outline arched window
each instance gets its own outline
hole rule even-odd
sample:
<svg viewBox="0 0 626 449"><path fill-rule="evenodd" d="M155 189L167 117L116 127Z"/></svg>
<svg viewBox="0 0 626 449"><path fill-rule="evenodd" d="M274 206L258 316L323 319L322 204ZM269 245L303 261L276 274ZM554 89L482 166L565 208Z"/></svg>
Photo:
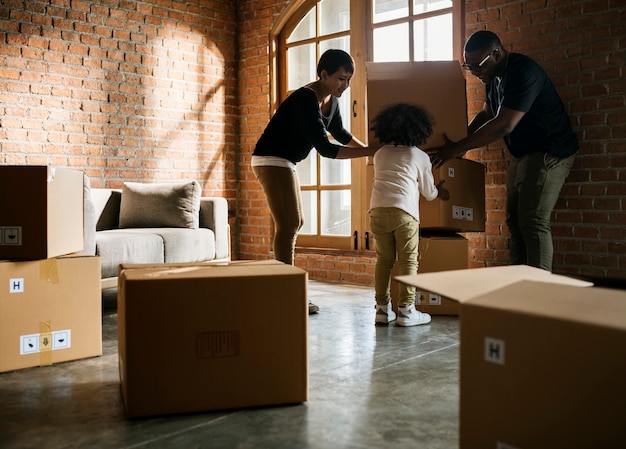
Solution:
<svg viewBox="0 0 626 449"><path fill-rule="evenodd" d="M356 71L349 88L339 100L344 126L362 141L367 141L366 92L365 62L448 60L460 58L462 41L462 1L458 0L300 0L292 2L274 28L272 47L272 103L274 110L282 100L299 87L316 79L316 66L321 53L330 48L338 48L349 52L355 60ZM365 159L333 160L321 157L313 150L307 159L297 165L304 207L305 224L298 237L298 246L350 249L368 249L367 227L369 222L367 212L369 202L367 185L369 177Z"/></svg>

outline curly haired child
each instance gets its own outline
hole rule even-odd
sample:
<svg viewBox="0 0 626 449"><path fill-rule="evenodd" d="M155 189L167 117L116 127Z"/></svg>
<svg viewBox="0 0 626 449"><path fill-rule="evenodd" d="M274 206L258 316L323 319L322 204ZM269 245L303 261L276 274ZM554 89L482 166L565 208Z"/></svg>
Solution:
<svg viewBox="0 0 626 449"><path fill-rule="evenodd" d="M369 211L370 219L370 228L375 238L377 258L375 269L376 324L387 324L396 320L398 326L412 326L430 323L430 314L420 312L415 309L415 287L399 284L398 315L392 310L390 291L392 270L397 259L400 275L417 274L418 266L419 221L419 203L420 195L429 201L438 197L444 200L449 199L449 192L442 186L443 181L435 186L430 157L418 147L423 145L433 132L433 118L422 106L401 103L388 106L379 112L373 120L371 127L382 146L374 155L374 179Z"/></svg>

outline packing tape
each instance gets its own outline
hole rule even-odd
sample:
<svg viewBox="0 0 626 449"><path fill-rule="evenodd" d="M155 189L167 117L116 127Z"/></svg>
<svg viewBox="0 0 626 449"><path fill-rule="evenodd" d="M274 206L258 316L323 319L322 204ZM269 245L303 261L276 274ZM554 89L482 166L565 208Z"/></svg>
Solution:
<svg viewBox="0 0 626 449"><path fill-rule="evenodd" d="M173 268L155 271L145 274L146 277L155 278L172 275L174 274L187 273L198 271L203 269L205 267L199 267L196 266L192 267L187 267Z"/></svg>
<svg viewBox="0 0 626 449"><path fill-rule="evenodd" d="M52 365L52 349L53 345L52 334L52 326L50 321L43 321L39 323L40 337L39 335L40 340L39 344L40 352L40 363L39 361L40 366Z"/></svg>
<svg viewBox="0 0 626 449"><path fill-rule="evenodd" d="M40 279L49 282L53 284L59 284L58 265L56 258L48 258L40 261L39 265L40 271Z"/></svg>

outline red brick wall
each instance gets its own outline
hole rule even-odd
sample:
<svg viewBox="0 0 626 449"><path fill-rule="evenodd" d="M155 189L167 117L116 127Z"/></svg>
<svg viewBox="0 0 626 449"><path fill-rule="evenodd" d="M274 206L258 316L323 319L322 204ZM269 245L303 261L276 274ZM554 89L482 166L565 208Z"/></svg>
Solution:
<svg viewBox="0 0 626 449"><path fill-rule="evenodd" d="M236 258L261 259L270 256L270 219L264 196L249 167L251 150L269 118L269 31L290 1L284 0L194 1L56 0L46 3L27 0L4 0L0 5L0 164L53 164L86 170L95 186L119 186L125 180L155 181L191 177L202 182L205 194L227 197L232 212L233 252ZM626 277L626 217L623 206L626 166L626 121L624 68L626 48L626 10L604 0L503 2L480 0L466 2L466 35L483 27L499 33L508 49L529 54L547 69L562 95L582 143L579 157L554 213L555 271ZM469 157L487 163L487 232L470 234L470 267L497 265L508 263L507 230L504 221L504 182L507 153L500 142L470 153ZM304 253L298 255L297 264L311 269L312 277L371 284L373 257L367 253L333 255ZM468 77L469 116L479 109L482 97L481 85Z"/></svg>
<svg viewBox="0 0 626 449"><path fill-rule="evenodd" d="M271 220L265 197L250 167L251 155L257 140L263 131L270 117L269 35L273 25L289 2L282 0L244 0L239 2L239 94L241 154L239 158L240 178L238 217L239 229L238 235L239 247L238 256L242 259L265 259L270 257L270 238Z"/></svg>
<svg viewBox="0 0 626 449"><path fill-rule="evenodd" d="M553 215L553 235L555 244L554 271L565 273L626 278L626 214L623 208L626 191L626 80L624 70L626 59L626 8L614 6L614 2L588 0L577 2L562 0L553 2L537 1L517 2L495 1L466 1L466 35L483 28L498 33L505 46L511 51L529 54L546 69L560 93L569 112L581 145L577 161L563 189ZM483 237L470 239L473 266L506 263L508 259L507 242L508 232L504 223L504 188L506 151L500 142L472 152L471 157L487 163L487 231ZM483 88L476 80L468 81L469 111L471 117L482 106Z"/></svg>
<svg viewBox="0 0 626 449"><path fill-rule="evenodd" d="M0 164L49 164L85 170L94 186L119 187L124 180L150 181L191 178L201 181L205 194L236 198L236 186L234 182L237 111L236 96L236 4L232 2L199 0L188 1L78 0L52 0L48 2L25 0L4 0L0 5Z"/></svg>

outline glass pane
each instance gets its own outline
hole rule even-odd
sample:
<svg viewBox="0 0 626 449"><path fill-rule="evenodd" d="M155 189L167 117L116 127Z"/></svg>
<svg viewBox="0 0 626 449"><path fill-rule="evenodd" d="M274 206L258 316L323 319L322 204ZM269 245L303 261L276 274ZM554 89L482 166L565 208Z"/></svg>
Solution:
<svg viewBox="0 0 626 449"><path fill-rule="evenodd" d="M316 70L317 66L315 44L307 44L290 48L287 52L288 68L288 90L292 91L316 79Z"/></svg>
<svg viewBox="0 0 626 449"><path fill-rule="evenodd" d="M304 222L303 226L299 232L301 234L317 235L317 210L316 191L302 191L302 201L304 217Z"/></svg>
<svg viewBox="0 0 626 449"><path fill-rule="evenodd" d="M452 0L413 0L413 13L418 14L426 12L430 12L443 9L452 7Z"/></svg>
<svg viewBox="0 0 626 449"><path fill-rule="evenodd" d="M324 40L320 42L320 55L328 49L340 49L350 53L350 39L348 35L346 37ZM350 103L351 105L350 96L350 88L348 88L338 100L344 128L350 131Z"/></svg>
<svg viewBox="0 0 626 449"><path fill-rule="evenodd" d="M375 29L374 33L374 62L390 62L409 61L409 30L408 23L405 23L397 25Z"/></svg>
<svg viewBox="0 0 626 449"><path fill-rule="evenodd" d="M342 31L350 30L350 4L349 0L322 0L320 4L321 22L321 36Z"/></svg>
<svg viewBox="0 0 626 449"><path fill-rule="evenodd" d="M350 160L345 160L347 159L340 160L325 158L320 158L321 185L343 185L351 183L351 165Z"/></svg>
<svg viewBox="0 0 626 449"><path fill-rule="evenodd" d="M453 60L453 32L452 13L414 22L414 61L430 61Z"/></svg>
<svg viewBox="0 0 626 449"><path fill-rule="evenodd" d="M320 41L320 55L329 49L340 49L345 51L349 53L350 51L350 40L348 36L338 38L328 39Z"/></svg>
<svg viewBox="0 0 626 449"><path fill-rule="evenodd" d="M351 222L350 217L351 195L349 190L342 190L338 191L321 191L321 234L333 236L351 236Z"/></svg>
<svg viewBox="0 0 626 449"><path fill-rule="evenodd" d="M317 154L315 151L311 151L307 157L307 158L300 162L296 166L296 170L301 186L313 186L317 184L316 169L317 171Z"/></svg>
<svg viewBox="0 0 626 449"><path fill-rule="evenodd" d="M315 36L315 21L316 19L315 8L312 8L304 17L296 27L286 41L289 43L296 42L300 40L311 38Z"/></svg>
<svg viewBox="0 0 626 449"><path fill-rule="evenodd" d="M409 5L408 0L373 0L374 10L374 23L378 23L403 17L408 17L409 10L408 5Z"/></svg>

